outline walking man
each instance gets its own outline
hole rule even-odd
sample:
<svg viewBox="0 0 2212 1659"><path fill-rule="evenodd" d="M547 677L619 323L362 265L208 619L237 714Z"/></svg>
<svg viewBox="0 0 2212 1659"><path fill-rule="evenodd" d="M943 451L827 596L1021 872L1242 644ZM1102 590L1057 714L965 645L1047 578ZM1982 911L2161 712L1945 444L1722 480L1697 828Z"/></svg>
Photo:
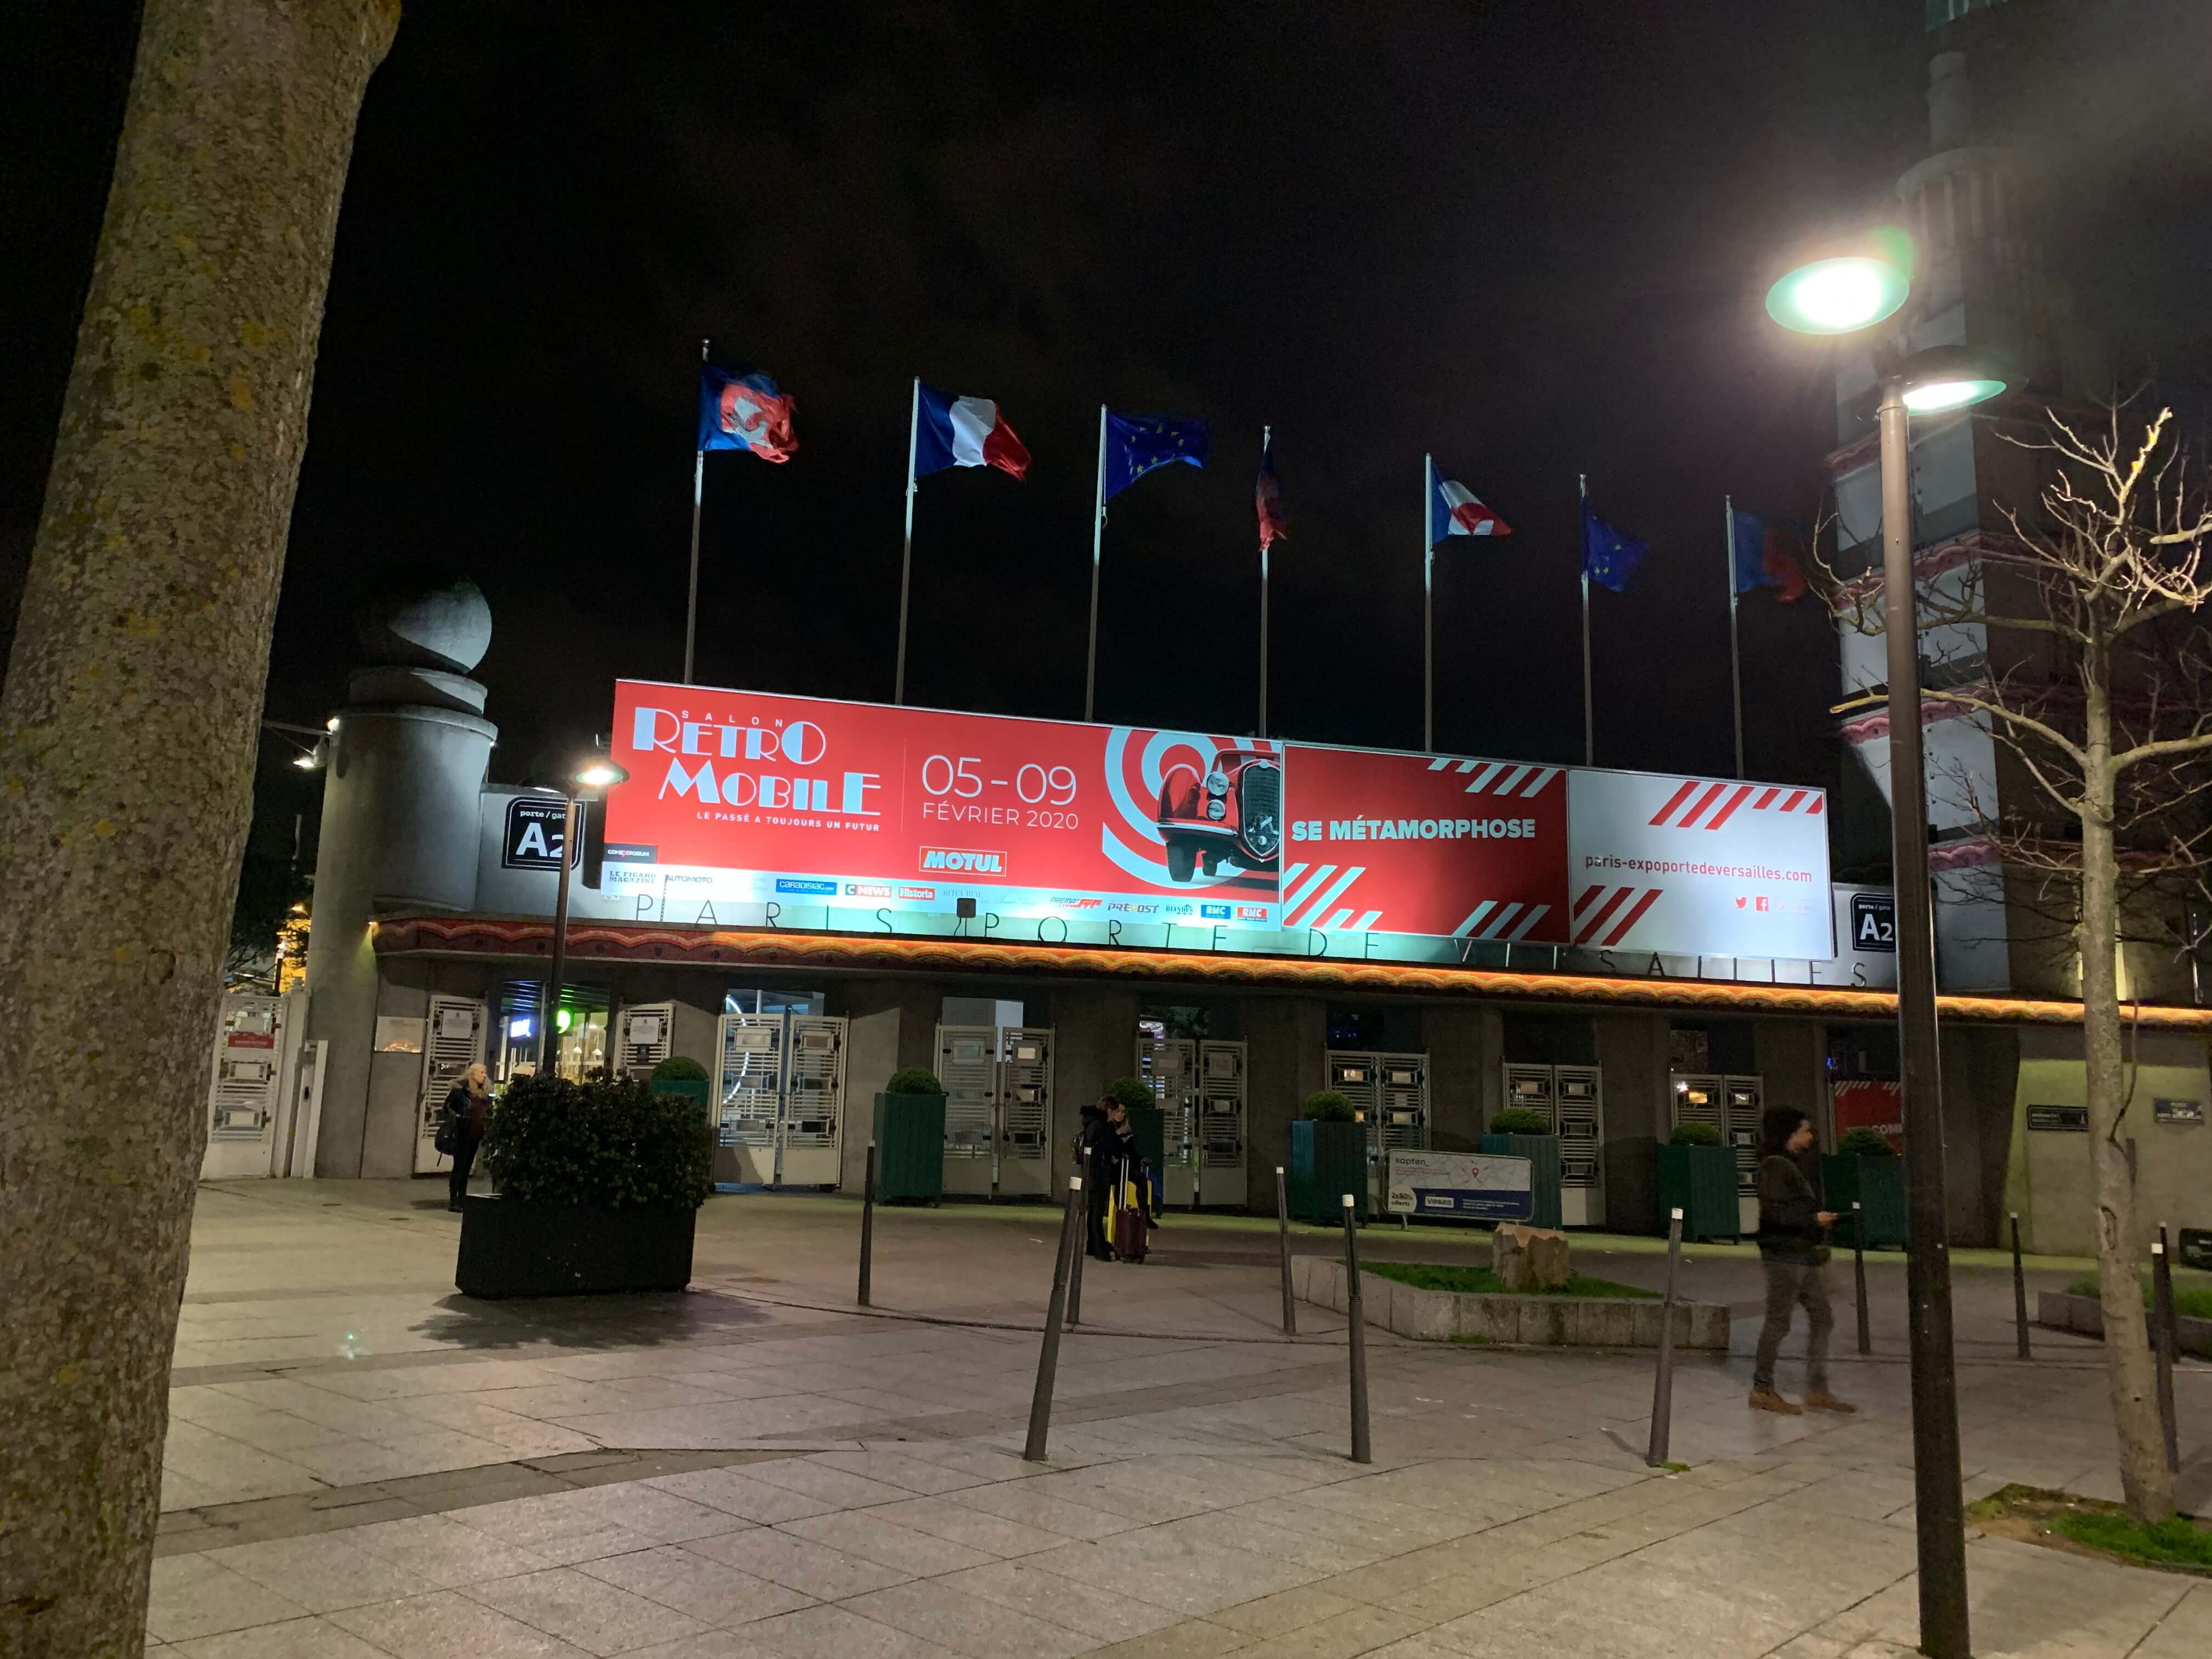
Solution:
<svg viewBox="0 0 2212 1659"><path fill-rule="evenodd" d="M1804 1306L1809 1324L1804 1406L1820 1410L1850 1413L1856 1407L1835 1396L1828 1389L1827 1357L1833 1318L1825 1281L1827 1231L1838 1218L1836 1213L1820 1209L1818 1196L1802 1162L1814 1144L1814 1131L1804 1115L1790 1108L1767 1109L1762 1119L1763 1158L1756 1181L1759 1206L1759 1243L1766 1286L1765 1324L1758 1344L1749 1406L1782 1414L1802 1414L1802 1409L1777 1392L1774 1372L1776 1359L1797 1304Z"/></svg>

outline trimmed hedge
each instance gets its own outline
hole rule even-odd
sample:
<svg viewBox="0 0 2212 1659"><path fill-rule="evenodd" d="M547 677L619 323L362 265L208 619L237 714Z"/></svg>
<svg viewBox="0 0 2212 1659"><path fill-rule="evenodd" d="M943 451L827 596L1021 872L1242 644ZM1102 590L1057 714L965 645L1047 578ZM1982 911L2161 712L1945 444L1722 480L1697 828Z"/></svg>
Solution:
<svg viewBox="0 0 2212 1659"><path fill-rule="evenodd" d="M1723 1144L1719 1130L1711 1124L1698 1121L1686 1121L1676 1125L1669 1137L1668 1145L1679 1146L1716 1146Z"/></svg>
<svg viewBox="0 0 2212 1659"><path fill-rule="evenodd" d="M1159 1099L1150 1087L1136 1076L1127 1075L1112 1080L1105 1088L1105 1095L1126 1109L1156 1108L1160 1104Z"/></svg>
<svg viewBox="0 0 2212 1659"><path fill-rule="evenodd" d="M1838 1155L1890 1158L1895 1157L1895 1152L1888 1139L1879 1131L1868 1127L1856 1127L1847 1132L1839 1140L1837 1150Z"/></svg>
<svg viewBox="0 0 2212 1659"><path fill-rule="evenodd" d="M582 1082L543 1075L515 1078L490 1115L482 1147L485 1165L502 1196L523 1203L581 1208L696 1209L712 1192L712 1146L705 1115L699 1105L676 1095L655 1095L646 1081L596 1078Z"/></svg>
<svg viewBox="0 0 2212 1659"><path fill-rule="evenodd" d="M1521 1135L1553 1135L1555 1132L1553 1123L1543 1115L1526 1108L1510 1107L1501 1110L1493 1116L1488 1127L1488 1133L1494 1134Z"/></svg>
<svg viewBox="0 0 2212 1659"><path fill-rule="evenodd" d="M1301 1116L1310 1121L1350 1122L1356 1120L1357 1114L1349 1098L1340 1091L1326 1090L1310 1094L1301 1105Z"/></svg>
<svg viewBox="0 0 2212 1659"><path fill-rule="evenodd" d="M709 1075L702 1063L688 1056L672 1054L658 1063L651 1072L652 1081L706 1081Z"/></svg>
<svg viewBox="0 0 2212 1659"><path fill-rule="evenodd" d="M925 1067L909 1066L901 1068L894 1073L885 1085L883 1092L888 1095L941 1095L945 1092L937 1075Z"/></svg>

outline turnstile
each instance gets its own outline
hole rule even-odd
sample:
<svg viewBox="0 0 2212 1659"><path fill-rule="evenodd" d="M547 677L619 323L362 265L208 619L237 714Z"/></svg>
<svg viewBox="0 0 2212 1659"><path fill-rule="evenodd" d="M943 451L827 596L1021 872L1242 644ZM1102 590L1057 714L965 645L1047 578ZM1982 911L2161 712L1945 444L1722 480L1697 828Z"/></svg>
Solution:
<svg viewBox="0 0 2212 1659"><path fill-rule="evenodd" d="M1379 1195L1387 1152L1390 1150L1426 1151L1431 1144L1426 1054L1331 1051L1328 1056L1329 1087L1345 1095L1367 1125L1370 1196Z"/></svg>
<svg viewBox="0 0 2212 1659"><path fill-rule="evenodd" d="M1560 1208L1562 1226L1602 1226L1605 1218L1602 1152L1604 1130L1602 1075L1600 1067L1585 1065L1548 1065L1509 1062L1503 1068L1506 1105L1536 1112L1547 1119L1559 1144L1560 1164Z"/></svg>
<svg viewBox="0 0 2212 1659"><path fill-rule="evenodd" d="M1692 1121L1710 1124L1735 1155L1740 1225L1746 1236L1756 1231L1758 1220L1757 1173L1761 1157L1760 1121L1764 1109L1763 1082L1759 1077L1676 1073L1670 1078L1673 1125Z"/></svg>
<svg viewBox="0 0 2212 1659"><path fill-rule="evenodd" d="M1047 1196L1051 1191L1054 1031L1049 1028L939 1025L937 1029L938 1075L946 1094L944 1191L985 1196Z"/></svg>
<svg viewBox="0 0 2212 1659"><path fill-rule="evenodd" d="M613 1066L621 1075L641 1079L649 1079L653 1069L672 1053L675 1006L672 1001L623 1006L617 1015Z"/></svg>
<svg viewBox="0 0 2212 1659"><path fill-rule="evenodd" d="M429 999L422 1051L422 1060L413 1169L416 1174L437 1173L451 1169L451 1159L437 1152L434 1142L445 1099L469 1067L484 1059L489 1018L486 1003L481 1000L434 994Z"/></svg>
<svg viewBox="0 0 2212 1659"><path fill-rule="evenodd" d="M1136 1039L1135 1075L1152 1091L1163 1114L1163 1168L1160 1172L1163 1204L1173 1207L1189 1207L1198 1201L1193 1115L1194 1074L1197 1067L1197 1042L1192 1038L1155 1038L1143 1034Z"/></svg>
<svg viewBox="0 0 2212 1659"><path fill-rule="evenodd" d="M717 1184L835 1188L841 1179L839 1152L848 1022L843 1017L777 1012L723 1015L719 1033L714 1177Z"/></svg>
<svg viewBox="0 0 2212 1659"><path fill-rule="evenodd" d="M1198 1043L1194 1152L1197 1167L1197 1204L1243 1208L1248 1197L1245 1141L1247 1048L1243 1042L1205 1040Z"/></svg>

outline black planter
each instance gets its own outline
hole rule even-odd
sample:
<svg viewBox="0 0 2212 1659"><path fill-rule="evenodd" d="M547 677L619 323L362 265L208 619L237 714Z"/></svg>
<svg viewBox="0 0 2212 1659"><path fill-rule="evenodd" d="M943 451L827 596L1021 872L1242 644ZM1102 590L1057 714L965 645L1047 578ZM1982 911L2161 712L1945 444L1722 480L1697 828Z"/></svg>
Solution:
<svg viewBox="0 0 2212 1659"><path fill-rule="evenodd" d="M457 1288L465 1295L484 1298L683 1290L690 1279L696 1211L639 1208L605 1210L532 1205L496 1196L465 1198L456 1273Z"/></svg>

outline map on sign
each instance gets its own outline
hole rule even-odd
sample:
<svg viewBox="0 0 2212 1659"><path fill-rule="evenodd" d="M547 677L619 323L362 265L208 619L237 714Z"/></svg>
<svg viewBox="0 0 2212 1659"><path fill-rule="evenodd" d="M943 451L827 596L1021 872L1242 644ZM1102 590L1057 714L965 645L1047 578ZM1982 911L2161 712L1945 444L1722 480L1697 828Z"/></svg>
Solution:
<svg viewBox="0 0 2212 1659"><path fill-rule="evenodd" d="M1418 1214L1488 1221L1526 1221L1533 1217L1532 1160L1512 1156L1395 1150L1389 1151L1385 1206L1389 1213Z"/></svg>

